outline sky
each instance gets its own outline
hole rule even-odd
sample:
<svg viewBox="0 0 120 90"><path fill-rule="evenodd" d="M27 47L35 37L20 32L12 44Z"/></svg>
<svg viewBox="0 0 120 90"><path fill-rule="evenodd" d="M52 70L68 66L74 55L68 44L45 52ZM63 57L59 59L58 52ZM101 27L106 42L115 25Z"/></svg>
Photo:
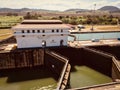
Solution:
<svg viewBox="0 0 120 90"><path fill-rule="evenodd" d="M96 8L94 9L98 9L104 6L110 6L110 5L119 7L120 9L120 0L0 0L0 8L14 8L14 9L18 8L16 9L21 8L28 8L41 9L56 10L63 11L69 9L74 9L72 8L77 9L77 8L84 9L91 9L89 10ZM96 3L96 7L95 5Z"/></svg>

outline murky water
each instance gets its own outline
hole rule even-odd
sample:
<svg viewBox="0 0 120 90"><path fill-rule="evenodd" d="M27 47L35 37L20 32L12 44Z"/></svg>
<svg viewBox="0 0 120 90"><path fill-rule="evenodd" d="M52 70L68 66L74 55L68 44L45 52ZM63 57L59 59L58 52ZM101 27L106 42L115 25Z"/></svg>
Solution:
<svg viewBox="0 0 120 90"><path fill-rule="evenodd" d="M71 72L71 79L70 77L71 88L75 88L88 86L102 84L110 82L112 82L112 79L111 78L107 76L92 69L86 66L75 66L74 69L75 70Z"/></svg>
<svg viewBox="0 0 120 90"><path fill-rule="evenodd" d="M5 77L0 77L0 90L52 90L56 88L57 84L57 82L54 78L54 76L52 76L51 72L50 72L46 70L45 71L41 70L39 73L38 71L32 72L34 71L30 72L23 72L15 73L15 72ZM33 77L35 78L32 78Z"/></svg>

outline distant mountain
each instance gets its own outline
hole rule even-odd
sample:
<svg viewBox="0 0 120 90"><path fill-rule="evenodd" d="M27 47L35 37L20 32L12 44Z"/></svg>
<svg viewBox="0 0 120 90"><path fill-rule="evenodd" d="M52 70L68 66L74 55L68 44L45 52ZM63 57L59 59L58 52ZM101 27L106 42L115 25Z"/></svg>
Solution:
<svg viewBox="0 0 120 90"><path fill-rule="evenodd" d="M54 12L60 12L61 13L61 11L56 11L56 10L46 10L46 9L30 9L30 8L12 9L12 8L0 8L0 13L2 15L2 14L6 14L6 13L18 13L19 14L25 15L26 14L26 12L33 12L36 13L36 12L39 13L39 12L41 13L41 12L54 13ZM120 9L114 6L105 6L99 9L98 9L99 12L107 11L107 12L120 12ZM65 12L74 12L74 13L80 13L83 12L84 13L84 12L91 12L91 10L88 9L75 9L73 8L73 9L68 9L68 10L63 11L62 13L65 13ZM97 10L96 11L97 11Z"/></svg>
<svg viewBox="0 0 120 90"><path fill-rule="evenodd" d="M81 12L88 11L90 10L84 9L69 9L64 11L65 12Z"/></svg>
<svg viewBox="0 0 120 90"><path fill-rule="evenodd" d="M103 11L116 12L120 12L120 9L114 6L105 6L97 10Z"/></svg>
<svg viewBox="0 0 120 90"><path fill-rule="evenodd" d="M5 12L3 13L8 12L6 13L11 12L25 12L38 11L48 11L46 12L51 11L52 12L53 11L54 13L54 10L50 10L40 9L33 9L25 8L17 9L5 8L0 8L0 12Z"/></svg>

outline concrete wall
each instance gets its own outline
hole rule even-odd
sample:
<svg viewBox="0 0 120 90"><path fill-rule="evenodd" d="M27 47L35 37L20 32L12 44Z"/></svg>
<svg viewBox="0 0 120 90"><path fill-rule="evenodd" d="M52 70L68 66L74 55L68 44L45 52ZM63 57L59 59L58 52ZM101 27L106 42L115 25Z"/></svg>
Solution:
<svg viewBox="0 0 120 90"><path fill-rule="evenodd" d="M91 49L84 48L84 53L83 51L84 57L83 55L84 63L84 64L102 73L111 77L112 69L112 57L110 57L102 53L101 53L94 51Z"/></svg>
<svg viewBox="0 0 120 90"><path fill-rule="evenodd" d="M60 60L60 59L54 56L49 53L45 53L45 66L49 68L49 69L53 71L54 74L55 72L55 76L56 74L58 78L59 78L61 74L65 64L65 62Z"/></svg>
<svg viewBox="0 0 120 90"><path fill-rule="evenodd" d="M115 81L115 79L120 79L120 63L119 65L120 59L120 46L92 46L89 48L93 48L101 52L103 52L112 56L110 57L114 57L112 59L112 77Z"/></svg>
<svg viewBox="0 0 120 90"><path fill-rule="evenodd" d="M82 65L83 63L83 49L79 49L70 47L58 47L60 48L57 47L55 48L49 48L52 50L68 58L71 65L71 66L78 65Z"/></svg>
<svg viewBox="0 0 120 90"><path fill-rule="evenodd" d="M62 36L58 35L57 36L55 35L51 36L51 35L44 36L40 35L35 36L33 35L25 35L25 37L19 36L16 37L17 41L17 44L18 48L23 48L38 47L42 47L42 41L46 41L46 47L53 46L60 46L60 41L63 40L63 45L66 46L67 46L67 35Z"/></svg>
<svg viewBox="0 0 120 90"><path fill-rule="evenodd" d="M54 49L56 48L51 48L51 50L56 51L58 53L59 53L64 56L68 58L72 68L74 71L74 65L84 65L89 66L89 67L94 69L102 73L111 77L112 67L112 58L103 54L99 53L96 52L88 49L82 48L78 49L80 48L62 47L64 48L60 47L62 48L58 48Z"/></svg>
<svg viewBox="0 0 120 90"><path fill-rule="evenodd" d="M11 52L5 53L0 53L0 69L4 69L17 68L30 67L34 67L44 65L44 51L41 49L33 49L35 50L31 49L27 49L29 50L16 50Z"/></svg>
<svg viewBox="0 0 120 90"><path fill-rule="evenodd" d="M120 45L116 46L118 45L114 46L111 46L106 45L102 46L92 46L89 48L94 48L98 50L102 51L106 53L112 54L114 56L119 60L120 60Z"/></svg>
<svg viewBox="0 0 120 90"><path fill-rule="evenodd" d="M70 71L71 67L69 63L67 62L69 62L67 58L57 53L52 51L53 50L47 49L49 50L45 50L45 66L53 72L59 80L58 81L57 90L64 90L64 89L69 87L70 83Z"/></svg>

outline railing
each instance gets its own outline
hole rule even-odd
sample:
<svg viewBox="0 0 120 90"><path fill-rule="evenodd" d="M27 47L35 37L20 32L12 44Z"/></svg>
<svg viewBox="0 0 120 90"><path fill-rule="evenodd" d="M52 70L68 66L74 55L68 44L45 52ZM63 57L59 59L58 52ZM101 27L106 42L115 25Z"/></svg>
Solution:
<svg viewBox="0 0 120 90"><path fill-rule="evenodd" d="M114 56L112 54L104 52L105 51L97 50L92 48L86 47L85 48L83 47L86 51L87 50L100 54L104 56L107 56L112 58Z"/></svg>
<svg viewBox="0 0 120 90"><path fill-rule="evenodd" d="M65 57L52 51L46 50L46 53L55 57L56 58L60 58L58 59L66 64L64 66L61 74L60 77L57 88L57 90L63 89L62 90L66 88L66 86L64 82L64 87L62 87L65 75L65 74L67 70L67 68L69 64L68 65L69 60ZM69 72L70 72L70 71L69 70ZM66 83L67 85L67 82Z"/></svg>
<svg viewBox="0 0 120 90"><path fill-rule="evenodd" d="M116 60L116 56L115 58L113 55L112 60L116 66L119 72L120 72L120 65L117 59Z"/></svg>
<svg viewBox="0 0 120 90"><path fill-rule="evenodd" d="M120 82L111 82L111 83L106 83L106 84L99 84L99 85L87 86L87 87L82 87L82 88L74 88L74 90L97 90L98 87L98 90L118 90L118 89L116 89L117 88L116 85L118 85L119 86L120 85ZM113 86L113 87L110 87L110 86ZM104 87L103 89L102 87ZM101 89L100 89L101 86ZM114 86L113 85L114 85ZM106 88L105 88L106 87ZM72 90L73 90L73 89Z"/></svg>

